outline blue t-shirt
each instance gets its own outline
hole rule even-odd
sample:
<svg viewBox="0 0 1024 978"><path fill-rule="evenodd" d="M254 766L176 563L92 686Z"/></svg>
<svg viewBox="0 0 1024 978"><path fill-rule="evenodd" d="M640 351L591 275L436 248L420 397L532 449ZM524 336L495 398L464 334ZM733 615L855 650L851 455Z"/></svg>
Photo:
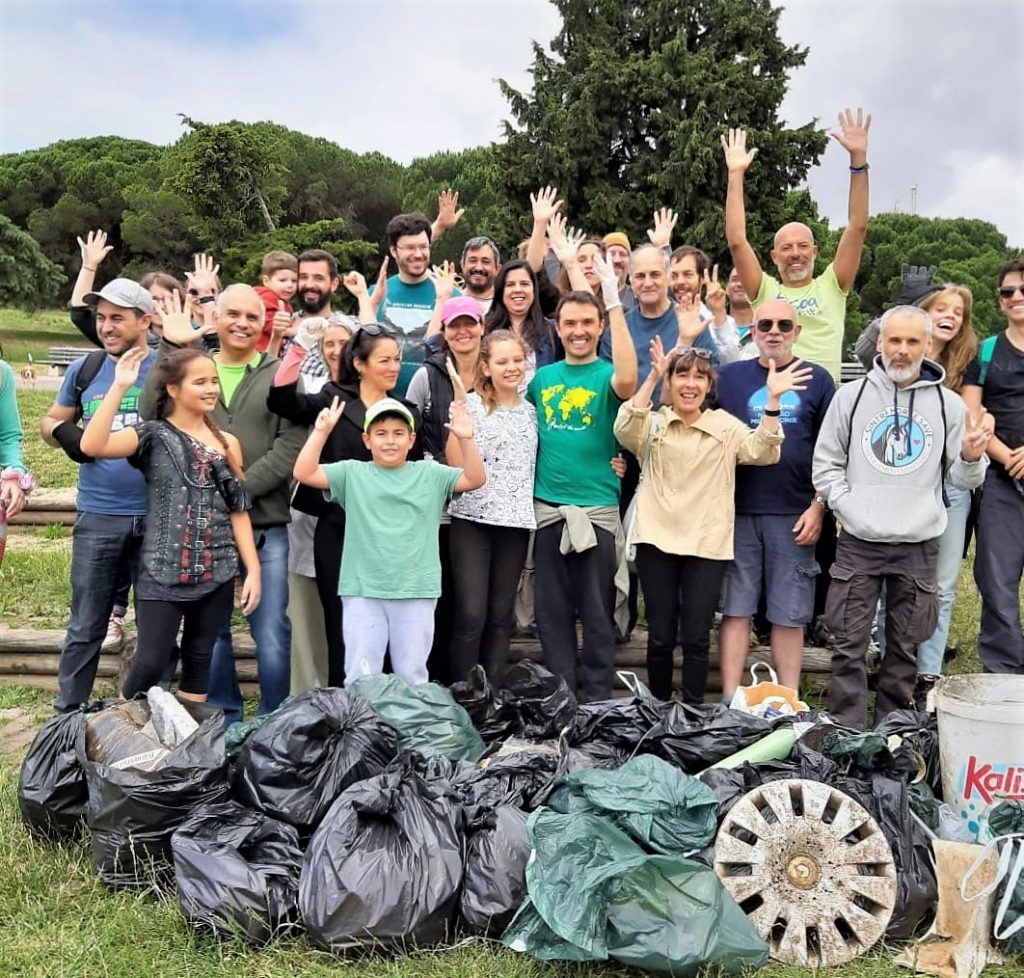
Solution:
<svg viewBox="0 0 1024 978"><path fill-rule="evenodd" d="M657 336L661 337L666 354L678 345L679 328L675 313L675 303L671 301L668 310L659 317L651 318L642 315L638 304L625 313L626 322L636 350L638 363L638 382L642 384L651 370L650 343ZM709 328L706 326L693 345L711 351L712 363L718 364L718 349ZM599 345L599 356L611 362L612 354L610 329L605 329ZM655 405L660 403L660 382L655 389L652 400Z"/></svg>
<svg viewBox="0 0 1024 978"><path fill-rule="evenodd" d="M811 477L814 446L827 409L835 391L834 381L826 368L805 361L803 365L814 368L805 392L790 391L782 396L780 421L785 437L781 447L781 458L779 464L767 466L738 466L736 474L736 512L742 514L800 514L809 506L815 495ZM727 364L719 370L717 386L719 406L753 428L759 426L767 396L766 382L769 370L756 359Z"/></svg>
<svg viewBox="0 0 1024 978"><path fill-rule="evenodd" d="M99 459L79 465L77 511L97 514L134 516L146 513L146 485L144 476L125 459ZM142 420L139 414L139 399L146 377L157 357L152 349L140 366L138 382L125 393L112 425L112 432L136 425ZM116 361L108 356L93 380L82 394L82 423L87 426L114 381ZM84 357L71 364L66 373L56 399L57 404L67 407L75 407L75 381L84 361Z"/></svg>
<svg viewBox="0 0 1024 978"><path fill-rule="evenodd" d="M430 278L418 283L405 283L398 274L387 279L387 295L378 309L378 321L387 320L403 334L400 340L402 363L398 383L393 393L394 397L403 397L414 374L425 358L424 342L427 326L432 316L436 300L436 290L433 282ZM457 290L453 290L453 297L462 294Z"/></svg>

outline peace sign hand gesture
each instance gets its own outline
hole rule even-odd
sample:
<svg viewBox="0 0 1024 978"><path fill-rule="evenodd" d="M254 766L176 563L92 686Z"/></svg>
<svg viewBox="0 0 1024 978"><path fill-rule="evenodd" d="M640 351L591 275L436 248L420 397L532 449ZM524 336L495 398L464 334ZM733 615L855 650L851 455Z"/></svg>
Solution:
<svg viewBox="0 0 1024 978"><path fill-rule="evenodd" d="M992 434L991 427L986 424L987 410L983 407L977 419L973 418L969 411L965 412L965 425L961 448L961 455L965 461L972 462L979 460L984 454Z"/></svg>
<svg viewBox="0 0 1024 978"><path fill-rule="evenodd" d="M313 427L317 432L328 433L335 427L344 410L345 402L340 401L339 397L334 397L330 406L323 408L317 417Z"/></svg>

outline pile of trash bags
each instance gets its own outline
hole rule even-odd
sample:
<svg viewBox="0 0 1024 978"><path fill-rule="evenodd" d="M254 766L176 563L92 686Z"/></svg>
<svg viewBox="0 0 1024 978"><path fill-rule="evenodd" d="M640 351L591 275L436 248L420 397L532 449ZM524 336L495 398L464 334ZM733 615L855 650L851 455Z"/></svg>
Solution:
<svg viewBox="0 0 1024 978"><path fill-rule="evenodd" d="M263 945L285 934L305 933L315 945L335 952L440 945L464 934L502 940L506 946L544 960L607 961L663 973L691 974L708 965L728 974L766 962L769 948L715 873L713 843L721 820L746 792L768 781L791 777L825 782L850 795L874 816L894 852L900 889L886 937L903 941L921 928L935 905L936 883L928 843L941 818L935 717L907 710L890 715L877 730L863 733L838 728L822 713L767 718L724 706L659 701L633 680L629 696L580 706L564 681L526 659L509 668L505 686L495 689L480 669L449 690L431 683L413 688L396 676L365 676L343 689L314 689L293 698L258 723L231 727L228 752L221 712L179 701L157 688L131 703L101 703L44 724L25 758L18 799L26 827L38 841L70 841L87 827L96 871L112 887L175 889L185 920L212 933Z"/></svg>

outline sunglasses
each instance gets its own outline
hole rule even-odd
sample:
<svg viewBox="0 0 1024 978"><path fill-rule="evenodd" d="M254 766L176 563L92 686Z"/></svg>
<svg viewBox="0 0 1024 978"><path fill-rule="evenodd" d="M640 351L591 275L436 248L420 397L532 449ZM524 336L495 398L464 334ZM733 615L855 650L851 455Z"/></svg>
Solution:
<svg viewBox="0 0 1024 978"><path fill-rule="evenodd" d="M1010 299L1019 291L1023 297L1024 295L1024 283L1014 286L1008 286L1000 287L998 291L1001 298L1006 299Z"/></svg>
<svg viewBox="0 0 1024 978"><path fill-rule="evenodd" d="M711 361L712 355L710 351L705 348L689 346L680 346L675 348L675 352L680 360L685 357L690 356L694 356L702 360Z"/></svg>
<svg viewBox="0 0 1024 978"><path fill-rule="evenodd" d="M762 333L769 333L774 325L777 325L780 332L784 334L792 332L795 327L794 321L788 319L781 319L777 320L767 319L761 319L756 324L756 329Z"/></svg>
<svg viewBox="0 0 1024 978"><path fill-rule="evenodd" d="M398 335L397 330L388 324L382 323L362 323L357 325L356 331L351 335L353 341L362 333L374 337L385 336L390 337L394 337Z"/></svg>

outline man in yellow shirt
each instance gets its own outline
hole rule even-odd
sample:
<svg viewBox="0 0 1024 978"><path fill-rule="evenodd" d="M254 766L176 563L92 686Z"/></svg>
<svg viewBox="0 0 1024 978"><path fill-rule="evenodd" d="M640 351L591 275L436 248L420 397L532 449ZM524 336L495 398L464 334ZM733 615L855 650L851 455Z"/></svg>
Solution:
<svg viewBox="0 0 1024 978"><path fill-rule="evenodd" d="M744 289L756 308L770 298L784 298L796 311L802 330L793 352L796 356L824 366L839 382L845 319L846 299L859 268L868 222L868 177L867 146L871 115L847 109L839 114L840 132L831 134L850 154L849 218L833 260L819 277L813 277L814 262L818 252L811 230L803 223L789 222L776 232L771 258L779 272L779 279L765 274L747 238L743 190L745 173L758 149L747 149L745 130L735 128L721 138L729 177L725 213L727 241Z"/></svg>

